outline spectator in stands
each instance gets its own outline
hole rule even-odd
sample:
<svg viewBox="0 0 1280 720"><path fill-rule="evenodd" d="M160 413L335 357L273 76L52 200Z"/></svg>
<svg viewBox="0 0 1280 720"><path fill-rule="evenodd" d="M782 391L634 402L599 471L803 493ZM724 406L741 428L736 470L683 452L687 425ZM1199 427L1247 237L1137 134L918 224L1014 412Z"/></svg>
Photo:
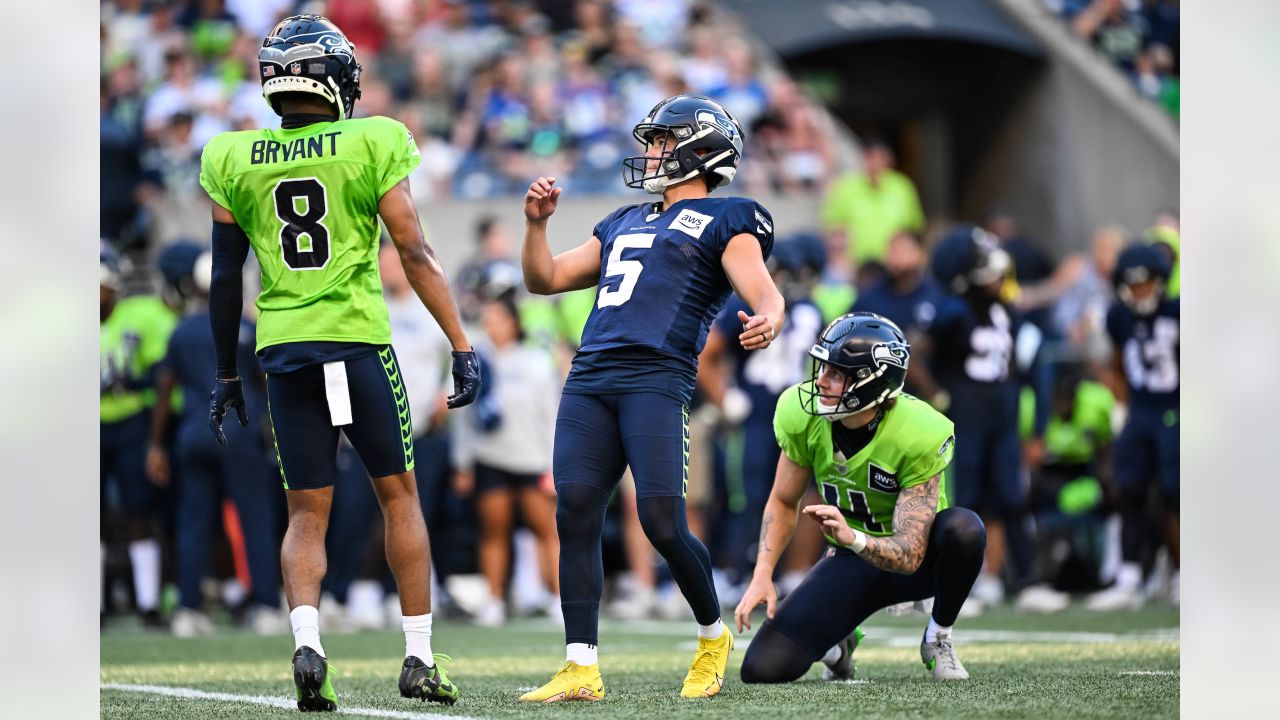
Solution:
<svg viewBox="0 0 1280 720"><path fill-rule="evenodd" d="M148 140L159 140L174 114L187 113L193 116L193 131L190 137L191 148L199 151L213 135L228 129L218 112L223 96L222 86L217 80L199 75L193 58L187 50L175 48L165 52L165 80L151 95L147 103L144 115L144 131Z"/></svg>
<svg viewBox="0 0 1280 720"><path fill-rule="evenodd" d="M1123 0L1096 0L1074 17L1072 27L1077 36L1091 43L1107 58L1127 71L1133 71L1135 62L1142 49L1144 35L1146 28L1141 16L1127 9Z"/></svg>
<svg viewBox="0 0 1280 720"><path fill-rule="evenodd" d="M842 236L846 253L853 266L870 261L882 261L889 242L894 233L904 229L918 232L924 229L923 213L915 186L909 178L894 169L894 153L884 139L872 136L864 144L862 169L846 175L834 183L825 198L822 217L824 226Z"/></svg>
<svg viewBox="0 0 1280 720"><path fill-rule="evenodd" d="M559 547L555 526L555 508L552 494L548 492L553 433L561 380L550 355L526 342L514 300L514 289L484 304L480 319L487 339L480 349L486 360L485 368L489 402L479 401L454 424L454 488L462 495L475 494L482 531L479 554L480 567L488 584L489 596L476 613L476 622L490 627L504 624L507 612L504 600L510 567L510 548L517 507L526 525L536 534L541 551L539 559L544 582L552 596L545 611L558 617L559 595L557 566Z"/></svg>
<svg viewBox="0 0 1280 720"><path fill-rule="evenodd" d="M723 50L725 72L723 80L708 89L708 94L729 110L744 128L751 128L765 111L769 101L767 92L759 77L754 55L749 44L740 38L729 42Z"/></svg>

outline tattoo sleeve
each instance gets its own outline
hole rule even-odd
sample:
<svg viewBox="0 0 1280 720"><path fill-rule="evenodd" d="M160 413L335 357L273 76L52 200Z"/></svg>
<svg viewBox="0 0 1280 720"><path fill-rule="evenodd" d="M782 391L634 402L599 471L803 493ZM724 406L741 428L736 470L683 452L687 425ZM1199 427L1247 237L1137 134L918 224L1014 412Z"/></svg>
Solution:
<svg viewBox="0 0 1280 720"><path fill-rule="evenodd" d="M900 493L895 506L893 520L893 534L888 537L868 537L867 545L859 555L875 567L892 572L907 574L915 572L923 560L928 540L929 532L937 510L938 500L939 476L935 476L927 482L904 490Z"/></svg>

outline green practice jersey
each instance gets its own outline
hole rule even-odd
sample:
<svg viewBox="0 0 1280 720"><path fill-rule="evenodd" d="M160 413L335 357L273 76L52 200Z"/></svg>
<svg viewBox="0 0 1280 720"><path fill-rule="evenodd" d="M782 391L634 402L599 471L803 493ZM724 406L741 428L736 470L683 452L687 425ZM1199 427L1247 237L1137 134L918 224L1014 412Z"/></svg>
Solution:
<svg viewBox="0 0 1280 720"><path fill-rule="evenodd" d="M851 458L846 458L834 448L830 421L810 415L803 410L797 385L783 392L777 403L774 420L774 432L780 448L795 464L813 469L814 480L825 502L840 508L849 526L875 536L891 536L893 513L900 490L925 483L934 476L942 474L951 462L954 451L954 426L950 420L923 401L906 394L899 395L893 407L886 411L872 440ZM940 481L938 511L948 507L945 474Z"/></svg>
<svg viewBox="0 0 1280 720"><path fill-rule="evenodd" d="M301 128L229 132L214 137L203 150L200 182L214 201L230 211L249 238L262 272L262 291L258 298L257 349L288 342L331 341L389 344L390 328L377 263L379 239L378 204L383 195L408 175L422 159L410 134L402 123L382 116L307 125Z"/></svg>
<svg viewBox="0 0 1280 720"><path fill-rule="evenodd" d="M104 423L119 422L153 406L155 401L154 388L130 389L140 385L153 366L165 357L170 336L177 323L177 315L159 298L152 295L138 295L119 300L109 316L100 326L100 377L102 391L100 397L100 421Z"/></svg>

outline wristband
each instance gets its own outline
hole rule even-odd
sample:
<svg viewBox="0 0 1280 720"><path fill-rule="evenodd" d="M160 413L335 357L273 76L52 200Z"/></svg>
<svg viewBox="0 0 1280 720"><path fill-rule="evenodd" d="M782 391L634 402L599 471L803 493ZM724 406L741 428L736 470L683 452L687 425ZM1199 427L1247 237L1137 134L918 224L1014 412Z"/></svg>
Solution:
<svg viewBox="0 0 1280 720"><path fill-rule="evenodd" d="M847 547L857 554L862 552L862 550L866 547L868 540L867 536L862 532L854 528L850 528L854 534L854 541L846 546Z"/></svg>

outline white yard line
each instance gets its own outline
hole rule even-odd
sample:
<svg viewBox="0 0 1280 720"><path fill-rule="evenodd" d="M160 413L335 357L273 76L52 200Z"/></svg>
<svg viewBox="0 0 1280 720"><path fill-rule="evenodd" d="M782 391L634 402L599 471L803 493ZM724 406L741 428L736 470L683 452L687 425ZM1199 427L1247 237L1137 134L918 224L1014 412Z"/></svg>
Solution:
<svg viewBox="0 0 1280 720"><path fill-rule="evenodd" d="M1176 676L1178 672L1172 671L1160 671L1140 670L1138 671L1123 671L1119 673L1119 675L1126 676Z"/></svg>
<svg viewBox="0 0 1280 720"><path fill-rule="evenodd" d="M297 708L296 700L290 698L259 695L245 695L197 690L193 688L135 684L103 683L101 689L157 695L195 700L209 700L250 704L293 710ZM391 710L367 707L347 706L340 704L337 712L344 715L390 718L400 720L417 720L439 716L431 713ZM448 715L459 720L480 720L479 718L457 715Z"/></svg>

